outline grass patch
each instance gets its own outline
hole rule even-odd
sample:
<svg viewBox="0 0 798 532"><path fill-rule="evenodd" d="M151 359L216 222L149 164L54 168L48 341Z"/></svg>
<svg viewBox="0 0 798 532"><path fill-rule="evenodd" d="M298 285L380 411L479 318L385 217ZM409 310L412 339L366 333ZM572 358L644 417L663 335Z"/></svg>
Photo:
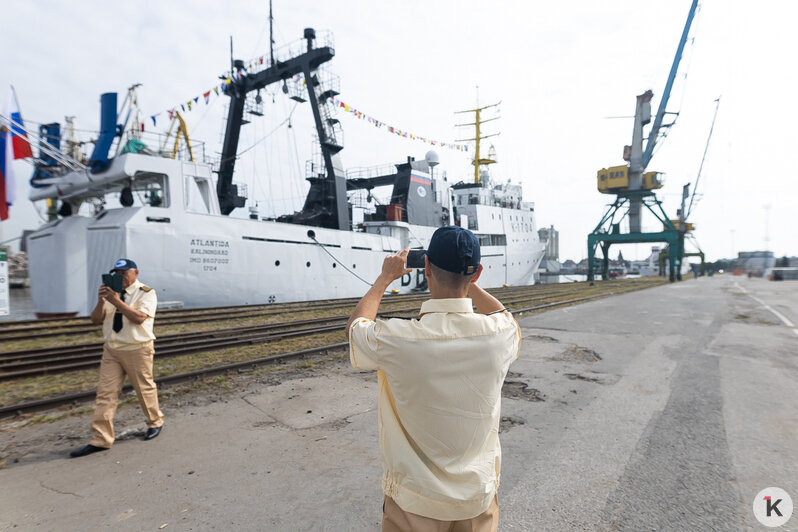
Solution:
<svg viewBox="0 0 798 532"><path fill-rule="evenodd" d="M159 359L156 351L154 370L155 377L172 375L231 363L257 359L276 354L296 351L345 341L345 334L342 330L306 337L285 339L277 342L225 349L204 353L178 356ZM0 390L0 404L6 405L72 393L91 390L96 387L98 378L98 368L94 369L20 379L5 382ZM136 401L135 396L125 397L122 402ZM225 383L223 378L218 384Z"/></svg>
<svg viewBox="0 0 798 532"><path fill-rule="evenodd" d="M30 421L30 423L37 424L48 423L52 423L61 419L65 416L59 415L43 414L45 415L38 415L33 417Z"/></svg>

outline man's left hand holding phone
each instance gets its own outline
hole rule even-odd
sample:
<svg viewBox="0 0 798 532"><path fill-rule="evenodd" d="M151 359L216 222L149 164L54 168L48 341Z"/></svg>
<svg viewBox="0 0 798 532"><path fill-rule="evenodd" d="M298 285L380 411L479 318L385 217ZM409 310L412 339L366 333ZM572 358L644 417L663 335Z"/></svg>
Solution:
<svg viewBox="0 0 798 532"><path fill-rule="evenodd" d="M108 274L102 274L102 279L103 285L100 287L98 296L103 299L112 302L111 300L119 297L123 290L122 283L123 279L122 275L115 273L110 273Z"/></svg>

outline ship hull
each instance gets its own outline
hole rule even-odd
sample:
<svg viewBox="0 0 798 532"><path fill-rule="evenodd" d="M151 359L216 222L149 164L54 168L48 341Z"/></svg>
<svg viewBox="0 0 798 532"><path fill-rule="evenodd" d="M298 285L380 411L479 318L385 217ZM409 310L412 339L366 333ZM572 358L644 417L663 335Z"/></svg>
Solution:
<svg viewBox="0 0 798 532"><path fill-rule="evenodd" d="M165 216L163 208L135 207L108 211L99 219L71 217L54 226L48 225L31 235L29 241L32 293L37 314L88 314L94 305L102 274L120 257L132 258L139 266L141 280L157 290L159 301L170 306L201 307L259 304L362 296L380 272L384 257L406 247L426 247L434 228L389 221L378 228L383 234L344 231L284 223L175 212ZM484 287L531 284L543 254L542 247L482 246L483 272L480 283ZM392 283L389 289L404 293L426 290L423 270L417 270Z"/></svg>

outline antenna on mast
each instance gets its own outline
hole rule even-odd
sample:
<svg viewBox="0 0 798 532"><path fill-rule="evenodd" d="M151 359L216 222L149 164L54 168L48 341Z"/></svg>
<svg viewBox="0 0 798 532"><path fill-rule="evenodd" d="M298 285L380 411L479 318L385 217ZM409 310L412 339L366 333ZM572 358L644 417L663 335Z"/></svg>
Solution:
<svg viewBox="0 0 798 532"><path fill-rule="evenodd" d="M273 47L274 43L273 34L273 17L272 4L272 0L269 0L269 28L270 50L270 65L274 65L275 62L274 57L274 51Z"/></svg>

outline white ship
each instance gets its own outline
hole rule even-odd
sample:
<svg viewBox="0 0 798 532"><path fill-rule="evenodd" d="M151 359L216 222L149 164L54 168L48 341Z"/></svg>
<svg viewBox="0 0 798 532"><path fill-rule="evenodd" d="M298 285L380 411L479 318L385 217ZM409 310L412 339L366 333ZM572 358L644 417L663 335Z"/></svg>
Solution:
<svg viewBox="0 0 798 532"><path fill-rule="evenodd" d="M407 247L425 249L433 232L440 226L458 224L473 231L481 241L484 270L479 284L486 287L532 284L545 248L536 231L534 204L523 201L520 184L492 184L484 165L494 161L475 158L477 182L453 183L436 167L437 155L430 151L422 161L409 158L388 173L375 171L346 175L339 160L341 132L330 102L338 93L334 85L322 79L318 66L334 57L334 48L327 42L320 46L314 30L306 28L301 51L283 60L267 61L261 70L247 72L242 62L236 60L225 92L230 102L220 163L196 162L191 150L149 150L139 136L135 86L118 113L115 93L102 95L101 131L87 160L68 139L62 151L58 129L40 130L41 154L29 197L32 201L48 200L55 219L27 236L32 297L37 316L86 315L94 304L101 276L119 256L135 259L147 283L157 289L160 302L185 308L270 303L361 296L380 271L384 256ZM261 219L255 212L247 219L228 216L235 209L247 206L244 192L232 182L244 109L253 103L254 91L300 74L307 80L302 93L289 95L297 101L307 101L313 111L321 159L308 167L310 187L302 210L276 219ZM390 203L375 205L361 220L352 221L353 206L381 187L390 187ZM404 293L427 289L423 269L396 280L390 289ZM120 197L121 208L105 208L107 196ZM95 207L90 215L81 215L87 203Z"/></svg>

